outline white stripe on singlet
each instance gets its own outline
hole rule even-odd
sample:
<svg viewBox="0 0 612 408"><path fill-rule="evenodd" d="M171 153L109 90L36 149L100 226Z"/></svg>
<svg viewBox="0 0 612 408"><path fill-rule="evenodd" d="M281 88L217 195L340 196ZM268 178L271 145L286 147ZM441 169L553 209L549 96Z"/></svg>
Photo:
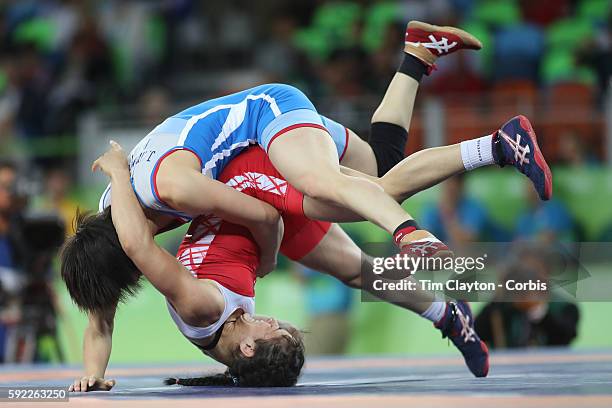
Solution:
<svg viewBox="0 0 612 408"><path fill-rule="evenodd" d="M233 131L238 128L243 121L246 114L248 100L252 100L263 99L270 104L270 107L275 117L281 116L281 112L274 98L266 94L260 94L256 95L247 95L245 99L237 104L228 104L215 106L200 114L192 116L187 122L180 134L177 144L179 146L183 146L188 135L191 130L200 120L205 118L211 114L224 109L231 109L230 113L223 127L221 132L211 147L211 151L218 147L222 142L226 140ZM233 130L227 131L233 128Z"/></svg>

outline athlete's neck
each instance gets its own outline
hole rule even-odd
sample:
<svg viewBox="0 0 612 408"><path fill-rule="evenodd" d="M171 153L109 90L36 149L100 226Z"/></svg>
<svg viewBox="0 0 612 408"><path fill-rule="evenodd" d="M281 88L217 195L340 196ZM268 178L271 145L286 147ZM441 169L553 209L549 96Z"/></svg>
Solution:
<svg viewBox="0 0 612 408"><path fill-rule="evenodd" d="M233 362L235 353L236 353L239 346L236 341L235 320L245 312L239 308L235 312L230 315L223 326L223 330L216 347L206 353L208 355L217 361L228 366Z"/></svg>

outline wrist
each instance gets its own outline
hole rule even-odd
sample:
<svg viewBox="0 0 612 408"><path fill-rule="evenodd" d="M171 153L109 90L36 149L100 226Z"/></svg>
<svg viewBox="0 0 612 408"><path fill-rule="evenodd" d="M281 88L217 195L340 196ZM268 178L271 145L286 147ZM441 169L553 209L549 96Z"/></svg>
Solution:
<svg viewBox="0 0 612 408"><path fill-rule="evenodd" d="M129 169L126 165L125 167L120 167L111 169L110 171L110 175L111 179L119 179L130 178L130 174Z"/></svg>

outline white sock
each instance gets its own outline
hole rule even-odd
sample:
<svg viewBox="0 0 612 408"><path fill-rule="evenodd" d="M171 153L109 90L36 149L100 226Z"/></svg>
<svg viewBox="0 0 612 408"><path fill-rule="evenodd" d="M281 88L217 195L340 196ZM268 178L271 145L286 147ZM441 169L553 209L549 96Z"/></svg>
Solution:
<svg viewBox="0 0 612 408"><path fill-rule="evenodd" d="M467 171L480 167L494 164L492 140L492 134L478 138L461 142L460 146L462 159L464 167Z"/></svg>
<svg viewBox="0 0 612 408"><path fill-rule="evenodd" d="M421 314L421 316L433 322L434 324L439 322L444 316L446 308L446 302L439 300L437 297L428 308L426 311Z"/></svg>

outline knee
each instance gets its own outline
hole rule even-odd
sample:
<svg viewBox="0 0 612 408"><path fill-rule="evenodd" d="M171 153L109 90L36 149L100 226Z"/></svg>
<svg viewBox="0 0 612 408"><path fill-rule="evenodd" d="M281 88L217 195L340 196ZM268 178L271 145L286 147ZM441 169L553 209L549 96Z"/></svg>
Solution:
<svg viewBox="0 0 612 408"><path fill-rule="evenodd" d="M371 134L368 143L369 143L376 158L379 178L383 176L404 158L404 154L408 135L407 131L401 126L390 123L380 122L372 123L371 130Z"/></svg>
<svg viewBox="0 0 612 408"><path fill-rule="evenodd" d="M340 183L336 175L326 176L311 174L302 176L302 192L310 198L324 200L334 200L334 192L336 192Z"/></svg>
<svg viewBox="0 0 612 408"><path fill-rule="evenodd" d="M391 177L388 177L388 173L379 179L378 185L382 188L385 193L391 197L397 202L401 204L407 197L403 194L403 185L398 185L397 180Z"/></svg>

